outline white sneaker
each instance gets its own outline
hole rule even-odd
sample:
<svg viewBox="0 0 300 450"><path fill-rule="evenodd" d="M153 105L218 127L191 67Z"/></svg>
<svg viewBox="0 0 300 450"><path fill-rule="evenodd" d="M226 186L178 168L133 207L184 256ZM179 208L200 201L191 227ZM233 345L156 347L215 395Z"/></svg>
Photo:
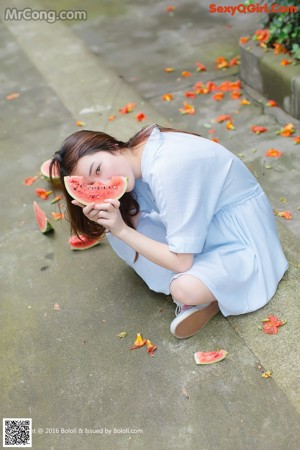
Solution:
<svg viewBox="0 0 300 450"><path fill-rule="evenodd" d="M174 313L178 316L171 322L170 330L173 335L178 338L186 338L190 337L194 335L215 315L219 312L219 307L217 301L207 304L203 304L194 306L184 305L177 305L176 312Z"/></svg>

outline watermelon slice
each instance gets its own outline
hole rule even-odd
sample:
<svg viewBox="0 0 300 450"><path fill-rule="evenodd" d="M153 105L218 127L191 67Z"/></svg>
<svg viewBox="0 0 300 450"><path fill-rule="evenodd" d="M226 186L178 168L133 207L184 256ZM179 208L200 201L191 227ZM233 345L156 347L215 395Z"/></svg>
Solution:
<svg viewBox="0 0 300 450"><path fill-rule="evenodd" d="M100 237L95 239L91 239L83 235L78 236L76 235L72 235L69 239L69 244L71 249L74 250L85 250L100 244L100 242L104 237L104 235Z"/></svg>
<svg viewBox="0 0 300 450"><path fill-rule="evenodd" d="M36 219L37 224L41 232L44 233L44 234L54 230L45 213L44 212L37 203L38 202L34 201L33 204L34 211Z"/></svg>
<svg viewBox="0 0 300 450"><path fill-rule="evenodd" d="M222 360L227 356L228 352L223 349L207 352L196 352L194 355L195 361L197 365L212 364L218 362Z"/></svg>
<svg viewBox="0 0 300 450"><path fill-rule="evenodd" d="M40 170L43 176L46 180L50 181L50 170L49 172L50 167L51 159L48 159L42 164ZM55 165L52 171L52 178L53 182L58 183L60 182L60 179L58 171L57 172Z"/></svg>
<svg viewBox="0 0 300 450"><path fill-rule="evenodd" d="M64 176L64 181L66 189L72 198L85 205L92 203L103 203L105 199L119 199L126 191L128 183L128 178L126 177L118 176L112 177L108 183L102 183L98 181L94 183L90 184L86 183L83 177L79 176Z"/></svg>

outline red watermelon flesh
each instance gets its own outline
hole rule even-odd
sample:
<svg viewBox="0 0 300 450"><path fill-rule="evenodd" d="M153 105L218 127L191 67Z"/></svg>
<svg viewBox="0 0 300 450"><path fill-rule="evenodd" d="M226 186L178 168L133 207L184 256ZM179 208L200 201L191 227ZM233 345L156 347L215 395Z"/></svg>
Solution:
<svg viewBox="0 0 300 450"><path fill-rule="evenodd" d="M223 349L218 350L206 352L196 352L194 355L195 360L196 364L200 365L205 364L212 364L218 362L222 360L227 356L228 352Z"/></svg>
<svg viewBox="0 0 300 450"><path fill-rule="evenodd" d="M100 244L100 241L103 239L104 235L98 238L92 239L89 238L83 235L72 235L69 239L69 244L71 249L74 250L85 250Z"/></svg>
<svg viewBox="0 0 300 450"><path fill-rule="evenodd" d="M54 230L45 213L44 212L37 203L38 202L34 201L33 204L34 211L37 224L41 232L44 233L44 234Z"/></svg>
<svg viewBox="0 0 300 450"><path fill-rule="evenodd" d="M51 159L48 159L42 164L40 169L43 176L49 181L50 179L50 170L49 172L50 167ZM58 171L57 171L55 166L54 165L52 172L52 180L56 182L56 181L60 181L60 179Z"/></svg>
<svg viewBox="0 0 300 450"><path fill-rule="evenodd" d="M85 205L92 203L103 203L107 199L119 199L126 191L128 183L128 178L126 177L118 176L112 177L108 183L103 183L98 181L94 183L90 184L86 183L83 177L79 176L68 176L63 178L64 180L66 189L72 198Z"/></svg>

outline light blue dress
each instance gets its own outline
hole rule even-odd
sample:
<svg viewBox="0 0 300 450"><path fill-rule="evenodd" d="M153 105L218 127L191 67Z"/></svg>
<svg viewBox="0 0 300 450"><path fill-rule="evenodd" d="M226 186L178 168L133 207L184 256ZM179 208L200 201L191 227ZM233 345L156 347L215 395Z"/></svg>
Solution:
<svg viewBox="0 0 300 450"><path fill-rule="evenodd" d="M261 308L272 298L282 277L288 266L279 241L273 211L265 194L255 178L243 163L229 151L219 144L201 137L177 132L162 132L155 126L145 146L142 157L142 179L136 180L135 191L141 210L137 230L151 238L167 244L172 252L194 254L193 266L185 274L193 275L202 281L211 291L217 299L221 311L225 316L247 313ZM157 292L169 294L171 280L183 274L176 274L153 263L141 255L134 263L135 251L108 232L107 237L114 251L141 276L149 288Z"/></svg>

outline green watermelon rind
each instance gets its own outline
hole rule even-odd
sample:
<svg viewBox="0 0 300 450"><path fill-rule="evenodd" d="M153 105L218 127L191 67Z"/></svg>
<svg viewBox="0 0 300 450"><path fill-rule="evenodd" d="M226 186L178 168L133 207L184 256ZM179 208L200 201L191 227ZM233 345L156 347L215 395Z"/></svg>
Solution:
<svg viewBox="0 0 300 450"><path fill-rule="evenodd" d="M36 220L39 230L44 234L45 234L55 230L54 229L47 217L45 213L35 200L33 203L33 207ZM44 220L42 224L42 219L44 219Z"/></svg>
<svg viewBox="0 0 300 450"><path fill-rule="evenodd" d="M87 244L86 242L82 241L80 243L80 239L81 238L76 235L71 235L68 242L71 249L71 250L78 251L86 250L95 246L99 245L101 240L105 237L103 236L93 239L88 239L85 237L82 238L86 240L90 243ZM75 239L77 238L77 239L76 243L71 241Z"/></svg>
<svg viewBox="0 0 300 450"><path fill-rule="evenodd" d="M206 352L201 351L194 353L194 358L197 365L202 365L213 364L221 361L226 358L226 357L228 353L225 349L219 349L214 351ZM220 356L215 357L210 361L205 360L205 359L210 357L209 353L210 354L214 354L216 353L220 354L218 355Z"/></svg>
<svg viewBox="0 0 300 450"><path fill-rule="evenodd" d="M118 200L120 198L125 194L127 188L128 182L128 177L118 176L113 177L111 178L123 182L123 189L116 195L112 196L110 191L110 195L104 198L96 200L92 198L88 200L85 198L80 197L80 195L76 195L76 194L72 188L70 182L73 179L82 180L82 184L88 186L85 182L83 177L79 176L68 176L64 177L64 183L67 191L71 197L79 202L84 205L88 205L90 203L100 203L104 202L104 200L109 198ZM110 186L110 182L105 185ZM87 193L86 196L87 198Z"/></svg>

